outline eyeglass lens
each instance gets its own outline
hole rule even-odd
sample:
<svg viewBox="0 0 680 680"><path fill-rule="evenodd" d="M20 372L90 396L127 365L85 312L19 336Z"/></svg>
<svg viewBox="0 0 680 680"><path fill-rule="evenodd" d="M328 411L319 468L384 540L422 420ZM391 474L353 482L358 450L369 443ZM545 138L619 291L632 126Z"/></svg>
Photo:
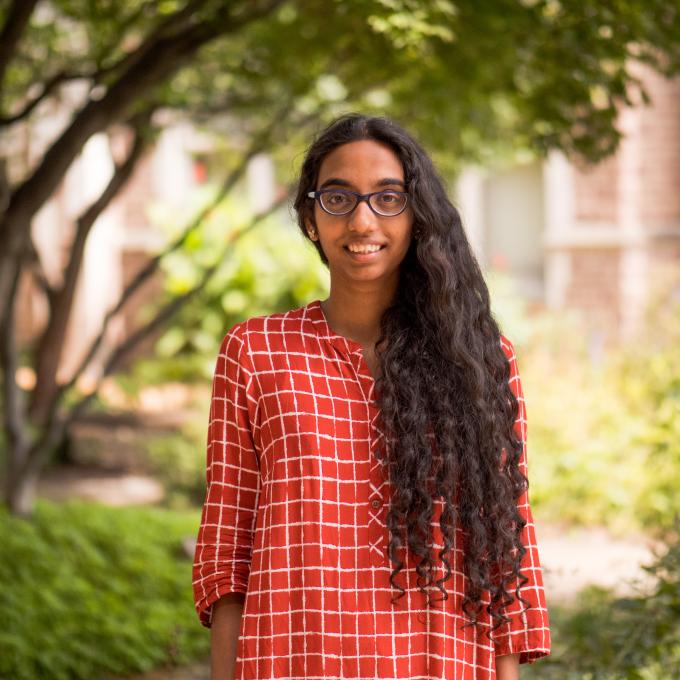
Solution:
<svg viewBox="0 0 680 680"><path fill-rule="evenodd" d="M392 215L400 213L405 205L407 198L406 194L390 191L386 191L372 194L368 200L371 207L378 213L384 215ZM320 196L320 200L323 208L331 213L340 215L345 214L353 210L359 200L354 194L342 191L323 191Z"/></svg>

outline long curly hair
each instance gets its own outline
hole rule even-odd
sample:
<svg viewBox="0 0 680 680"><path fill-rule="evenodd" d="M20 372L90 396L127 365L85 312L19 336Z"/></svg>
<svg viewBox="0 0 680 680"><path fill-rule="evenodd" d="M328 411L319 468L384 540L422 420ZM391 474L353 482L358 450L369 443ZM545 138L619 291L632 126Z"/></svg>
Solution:
<svg viewBox="0 0 680 680"><path fill-rule="evenodd" d="M314 205L306 193L315 190L321 163L332 150L345 143L369 139L389 146L401 161L413 216L413 239L400 268L396 295L382 316L375 351L379 368L375 391L386 448L375 454L387 463L393 493L386 521L390 536L388 554L394 568L389 583L404 595L405 591L394 580L405 564L397 555L403 545L415 555L419 590L427 595L432 582L444 595L436 601L449 599L444 584L452 574L450 558L457 521L462 531L465 586L462 608L471 625L479 625L486 590L488 601L486 608L495 629L510 620L502 611L517 598L528 607L519 590L528 580L519 568L526 549L519 538L526 523L516 504L529 482L518 466L523 446L513 430L520 406L509 385L510 365L501 344L500 331L491 311L488 289L462 226L459 214L448 198L443 183L427 153L407 132L387 118L350 114L336 119L313 141L303 161L294 206L301 231L308 238L305 222L314 223ZM443 578L434 581L432 522L435 499L440 499L443 546L438 555L445 570ZM329 263L318 241L312 240L324 265ZM507 586L516 582L514 593Z"/></svg>

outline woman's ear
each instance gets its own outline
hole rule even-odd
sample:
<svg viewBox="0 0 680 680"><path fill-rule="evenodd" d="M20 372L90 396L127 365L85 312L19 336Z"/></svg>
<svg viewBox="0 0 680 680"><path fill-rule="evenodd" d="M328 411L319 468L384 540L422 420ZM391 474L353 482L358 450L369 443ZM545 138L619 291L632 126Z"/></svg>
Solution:
<svg viewBox="0 0 680 680"><path fill-rule="evenodd" d="M318 240L318 236L315 225L314 225L312 220L306 217L304 221L305 225L305 228L310 239L314 241Z"/></svg>

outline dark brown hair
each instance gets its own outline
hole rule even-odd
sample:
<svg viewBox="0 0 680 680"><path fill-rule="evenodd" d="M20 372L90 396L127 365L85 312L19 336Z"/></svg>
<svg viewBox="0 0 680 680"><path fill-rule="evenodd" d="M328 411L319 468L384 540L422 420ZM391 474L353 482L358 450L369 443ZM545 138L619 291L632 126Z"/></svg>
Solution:
<svg viewBox="0 0 680 680"><path fill-rule="evenodd" d="M332 150L348 142L370 139L390 146L402 163L413 216L414 239L402 263L397 294L382 316L376 354L380 369L375 388L387 450L378 453L386 458L394 492L386 523L390 533L389 556L394 568L389 581L402 595L406 592L393 580L405 564L396 554L403 545L419 559L416 567L420 591L426 594L433 581L434 566L432 533L433 499L443 500L440 524L444 545L439 553L446 575L433 583L448 598L444 583L452 574L450 555L455 542L456 524L462 529L465 590L462 608L473 626L478 624L484 590L490 593L487 611L494 621L494 629L509 620L502 610L516 598L529 607L519 590L528 579L519 570L526 549L519 538L526 523L516 504L529 482L518 467L523 445L513 431L519 404L509 385L510 365L500 342L500 331L490 309L489 292L460 220L427 153L408 133L389 119L352 114L337 119L311 144L303 163L294 205L302 233L309 239L304 221L314 221L314 205L306 193L315 189L321 163ZM325 265L329 263L318 241L312 241ZM505 587L515 581L514 594Z"/></svg>

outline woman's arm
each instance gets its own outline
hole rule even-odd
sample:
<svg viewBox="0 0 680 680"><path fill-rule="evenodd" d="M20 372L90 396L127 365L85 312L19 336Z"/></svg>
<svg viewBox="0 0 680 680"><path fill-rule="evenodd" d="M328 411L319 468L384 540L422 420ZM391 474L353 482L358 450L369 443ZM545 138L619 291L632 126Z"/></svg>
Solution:
<svg viewBox="0 0 680 680"><path fill-rule="evenodd" d="M238 639L245 596L241 593L227 593L213 604L213 614L211 630L211 680L234 680L234 671Z"/></svg>
<svg viewBox="0 0 680 680"><path fill-rule="evenodd" d="M212 623L212 606L224 596L231 593L247 593L261 484L258 455L252 436L251 411L251 373L244 343L233 331L224 336L215 368L207 438L206 491L194 556L192 579L194 602L202 624L210 629Z"/></svg>
<svg viewBox="0 0 680 680"><path fill-rule="evenodd" d="M517 501L517 510L525 523L520 536L521 543L525 550L519 566L524 579L514 578L505 586L507 592L513 595L513 601L498 611L509 619L493 632L496 658L519 653L519 664L530 664L550 654L551 644L549 620L535 528L529 498L528 485L525 485ZM502 345L510 365L509 386L518 402L518 411L514 427L515 436L523 445L517 465L521 473L527 476L527 413L517 361L513 346L505 336L501 336Z"/></svg>
<svg viewBox="0 0 680 680"><path fill-rule="evenodd" d="M497 680L519 680L519 653L506 655L496 656L496 674Z"/></svg>

